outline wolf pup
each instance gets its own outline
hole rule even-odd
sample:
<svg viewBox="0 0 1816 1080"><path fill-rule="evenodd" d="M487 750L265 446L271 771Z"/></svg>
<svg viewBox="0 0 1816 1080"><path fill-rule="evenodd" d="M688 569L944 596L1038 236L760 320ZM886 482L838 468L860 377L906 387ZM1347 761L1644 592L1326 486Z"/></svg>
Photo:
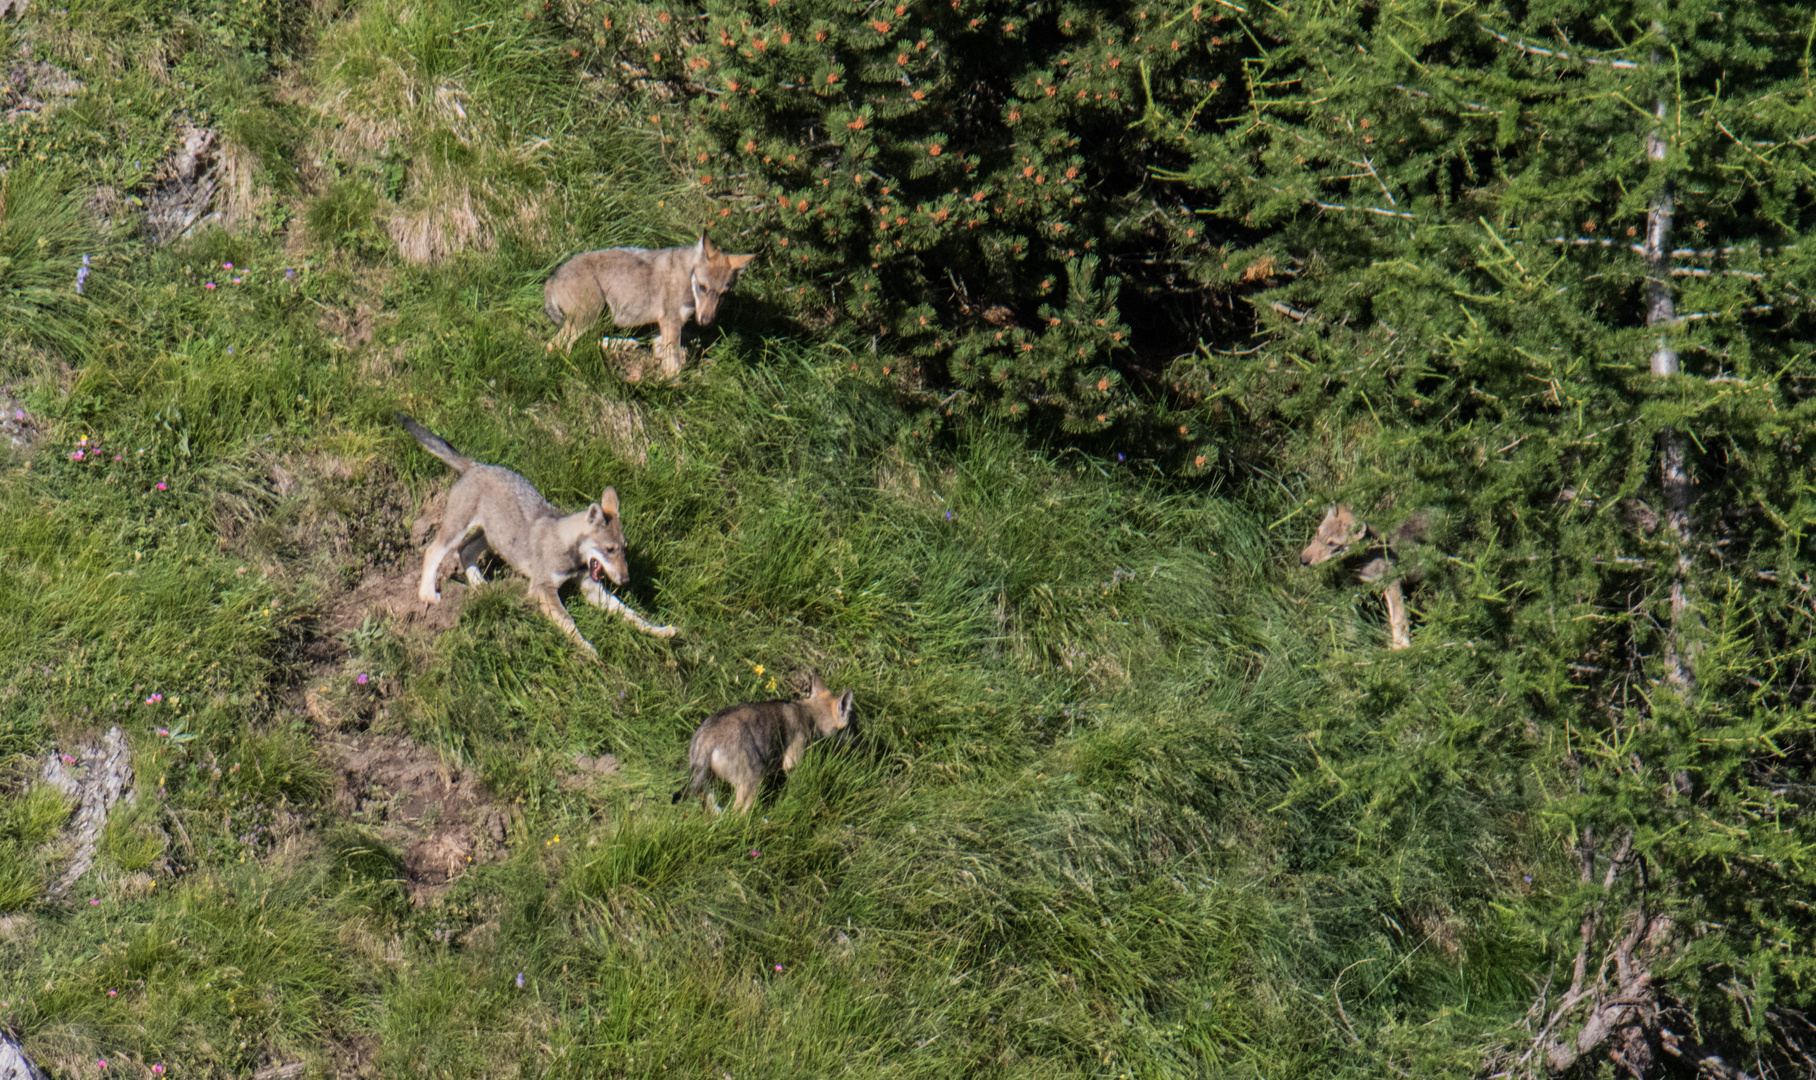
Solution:
<svg viewBox="0 0 1816 1080"><path fill-rule="evenodd" d="M1351 549L1360 547L1360 556L1368 556L1354 571L1357 580L1372 584L1391 577L1383 591L1389 617L1392 649L1405 649L1411 646L1402 582L1415 583L1421 576L1416 567L1404 574L1392 575L1396 546L1408 546L1426 537L1430 521L1425 513L1414 514L1383 537L1355 515L1348 505L1331 504L1311 541L1300 555L1302 565L1308 567L1351 554Z"/></svg>
<svg viewBox="0 0 1816 1080"><path fill-rule="evenodd" d="M703 232L696 244L657 250L629 247L590 251L576 256L558 269L545 285L545 314L562 328L546 347L549 352L558 347L569 352L580 335L593 325L608 305L618 327L633 327L657 322L660 334L654 350L666 378L678 375L687 358L680 339L683 325L690 317L703 327L713 322L720 301L755 254L728 254L717 248Z"/></svg>
<svg viewBox="0 0 1816 1080"><path fill-rule="evenodd" d="M674 627L651 625L604 587L605 579L622 586L630 581L618 498L614 488L606 487L598 503L566 517L544 499L526 479L505 468L479 463L456 452L449 444L401 413L399 422L427 450L453 467L461 475L449 492L444 519L425 552L418 597L429 604L440 602L437 575L445 555L458 548L468 582L476 586L485 583L477 562L490 549L531 580L529 590L549 616L590 654L597 655L593 646L582 637L559 597L559 587L579 577L582 595L595 606L615 613L638 629L661 638L675 635Z"/></svg>
<svg viewBox="0 0 1816 1080"><path fill-rule="evenodd" d="M717 811L710 789L715 775L735 788L734 810L746 812L754 805L763 779L777 770L790 771L798 764L810 742L848 727L855 699L851 689L835 697L816 674L812 672L809 694L795 701L777 700L731 706L705 719L695 733L689 747L691 778L670 800L678 804L683 798L700 795L704 806Z"/></svg>

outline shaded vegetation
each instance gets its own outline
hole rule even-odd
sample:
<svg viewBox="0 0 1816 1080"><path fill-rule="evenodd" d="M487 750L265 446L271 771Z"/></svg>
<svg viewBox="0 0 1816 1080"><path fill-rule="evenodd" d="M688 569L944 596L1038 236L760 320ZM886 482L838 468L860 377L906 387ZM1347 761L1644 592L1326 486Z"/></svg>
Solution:
<svg viewBox="0 0 1816 1080"><path fill-rule="evenodd" d="M0 129L0 385L43 437L0 464L0 1024L59 1076L97 1068L225 1078L301 1062L309 1075L1469 1076L1526 1066L1588 928L1591 972L1639 917L1671 923L1646 959L1659 978L1652 1075L1695 1072L1656 1042L1661 1025L1758 1075L1797 1076L1807 1022L1809 782L1806 319L1791 273L1808 257L1803 72L1783 49L1699 46L1681 92L1712 116L1663 167L1644 164L1645 115L1614 98L1660 92L1646 27L1570 21L1572 38L1639 65L1558 79L1542 60L1431 4L1220 17L1189 56L1110 77L1126 103L1095 119L1093 223L1144 191L1169 191L1166 221L1106 237L1097 302L1155 285L1111 264L1151 244L1193 264L1182 332L1203 347L1156 382L1113 341L1045 389L1029 370L984 380L996 330L947 308L936 348L860 307L820 327L774 251L748 275L676 384L625 383L612 353L545 354L541 281L575 249L679 242L727 216L794 241L821 226L736 204L700 176L699 147L740 154L663 80L725 49L644 5L372 0L354 5L35 6L0 42L82 83ZM623 497L633 581L620 595L680 636L659 642L573 601L593 664L508 582L450 585L439 613L402 608L421 566L412 533L449 474L393 425L399 409L572 509L612 483ZM669 805L694 725L727 703L773 696L799 666L857 691L857 735L820 743L747 821ZM1768 240L1794 257L1725 256L1686 281L1679 341L1688 377L1652 380L1637 256L1532 239L1594 215L1597 238L1641 219L1670 179L1704 243ZM951 116L954 158L997 171L983 101L1048 98L1036 68L1071 9L1036 5L1039 41L1002 28L954 65L940 114L859 110L880 161ZM1384 522L1431 507L1411 650L1391 651L1373 590L1291 563L1325 502L1341 498ZM115 724L132 742L135 788L68 901L43 899L70 807L32 784L45 756ZM404 805L344 766L353 744L400 747L496 811L497 845L457 850L431 874L414 842L447 808ZM161 247L130 227L187 124L218 133L219 220ZM1042 315L1019 277L929 231L894 304L948 263L1029 327ZM1701 492L1693 546L1660 533L1656 436L1685 431ZM1116 384L1053 405L1104 401L1129 423L1065 432L1010 409L1087 370ZM1671 40L1788 33L1749 7L1717 26L1686 9ZM1695 655L1694 692L1666 689L1660 655L1676 639ZM1418 220L1338 212L1386 184ZM1751 88L1746 123L1712 105L1715 73ZM1143 9L1089 11L1092 56ZM1253 121L1217 128L1191 112L1217 78L1215 100ZM1668 597L1682 554L1696 619L1674 624ZM753 102L777 150L803 121ZM839 43L868 56L895 39L853 23ZM1262 86L1303 84L1316 102L1259 105ZM860 238L840 236L813 274L843 272ZM987 403L931 414L931 386ZM1736 123L1774 160L1746 165ZM1612 1041L1570 1067L1606 1072ZM967 32L942 7L929 34Z"/></svg>

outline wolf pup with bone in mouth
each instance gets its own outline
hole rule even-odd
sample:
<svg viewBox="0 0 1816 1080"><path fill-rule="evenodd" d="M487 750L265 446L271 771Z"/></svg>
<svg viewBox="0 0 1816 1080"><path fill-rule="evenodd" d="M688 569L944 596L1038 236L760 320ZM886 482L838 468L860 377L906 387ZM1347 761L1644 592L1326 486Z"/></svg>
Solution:
<svg viewBox="0 0 1816 1080"><path fill-rule="evenodd" d="M427 450L453 467L461 475L449 492L444 519L425 552L418 597L427 603L439 603L438 572L445 555L458 548L467 579L473 586L485 582L477 563L489 549L530 579L529 592L556 623L592 655L597 651L582 637L559 597L559 587L578 578L582 595L595 606L613 612L642 631L662 638L675 635L674 627L651 625L604 587L606 580L621 586L630 580L618 498L614 488L607 486L598 502L565 517L519 474L501 467L479 463L458 453L448 443L401 413L398 421Z"/></svg>

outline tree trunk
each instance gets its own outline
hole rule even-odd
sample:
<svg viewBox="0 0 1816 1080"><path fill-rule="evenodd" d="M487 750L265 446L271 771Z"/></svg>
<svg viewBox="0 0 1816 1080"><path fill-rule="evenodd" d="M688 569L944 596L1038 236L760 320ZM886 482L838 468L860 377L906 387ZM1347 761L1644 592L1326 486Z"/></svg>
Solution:
<svg viewBox="0 0 1816 1080"><path fill-rule="evenodd" d="M1690 548L1692 537L1690 514L1693 487L1685 462L1682 434L1671 427L1660 432L1660 462L1666 521L1677 547L1670 599L1670 626L1665 648L1665 679L1680 696L1687 696L1694 686L1694 672L1691 658L1681 639L1690 614L1685 586L1691 569ZM1674 209L1674 190L1668 179L1649 205L1644 256L1647 261L1647 326L1660 330L1651 360L1651 374L1664 379L1681 373L1679 359L1670 336L1678 321L1670 281L1670 238ZM1655 104L1656 127L1647 136L1647 153L1650 160L1662 162L1668 153L1664 130L1668 115L1668 102L1662 90ZM1655 50L1650 57L1655 70L1663 61L1663 54ZM1652 29L1662 38L1665 28L1655 22Z"/></svg>

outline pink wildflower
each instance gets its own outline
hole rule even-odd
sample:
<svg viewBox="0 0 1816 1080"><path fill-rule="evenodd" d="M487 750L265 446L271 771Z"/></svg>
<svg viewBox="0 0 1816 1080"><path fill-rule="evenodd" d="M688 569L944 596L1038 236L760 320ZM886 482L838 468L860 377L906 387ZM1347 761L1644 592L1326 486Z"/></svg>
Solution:
<svg viewBox="0 0 1816 1080"><path fill-rule="evenodd" d="M151 1068L151 1072L155 1075L162 1075L165 1070L162 1063L156 1063Z"/></svg>
<svg viewBox="0 0 1816 1080"><path fill-rule="evenodd" d="M777 972L781 972L784 970L781 964L774 965L774 970Z"/></svg>
<svg viewBox="0 0 1816 1080"><path fill-rule="evenodd" d="M107 993L109 997L116 997L118 993L117 990L109 989Z"/></svg>
<svg viewBox="0 0 1816 1080"><path fill-rule="evenodd" d="M160 693L154 693L145 699L145 704L155 704L161 702L164 696Z"/></svg>
<svg viewBox="0 0 1816 1080"><path fill-rule="evenodd" d="M80 461L84 459L86 451L79 449L68 455L71 460Z"/></svg>
<svg viewBox="0 0 1816 1080"><path fill-rule="evenodd" d="M216 284L211 281L204 284L204 288L207 289L212 290L216 288Z"/></svg>
<svg viewBox="0 0 1816 1080"><path fill-rule="evenodd" d="M221 265L223 269L232 269L234 265L230 262L225 262Z"/></svg>
<svg viewBox="0 0 1816 1080"><path fill-rule="evenodd" d="M367 684L369 680L369 677L367 673L361 672L356 676L356 683L363 685Z"/></svg>
<svg viewBox="0 0 1816 1080"><path fill-rule="evenodd" d="M98 899L90 899L90 906L98 906L102 902Z"/></svg>
<svg viewBox="0 0 1816 1080"><path fill-rule="evenodd" d="M156 490L163 491L167 490L167 485L163 480L157 482L155 486Z"/></svg>

